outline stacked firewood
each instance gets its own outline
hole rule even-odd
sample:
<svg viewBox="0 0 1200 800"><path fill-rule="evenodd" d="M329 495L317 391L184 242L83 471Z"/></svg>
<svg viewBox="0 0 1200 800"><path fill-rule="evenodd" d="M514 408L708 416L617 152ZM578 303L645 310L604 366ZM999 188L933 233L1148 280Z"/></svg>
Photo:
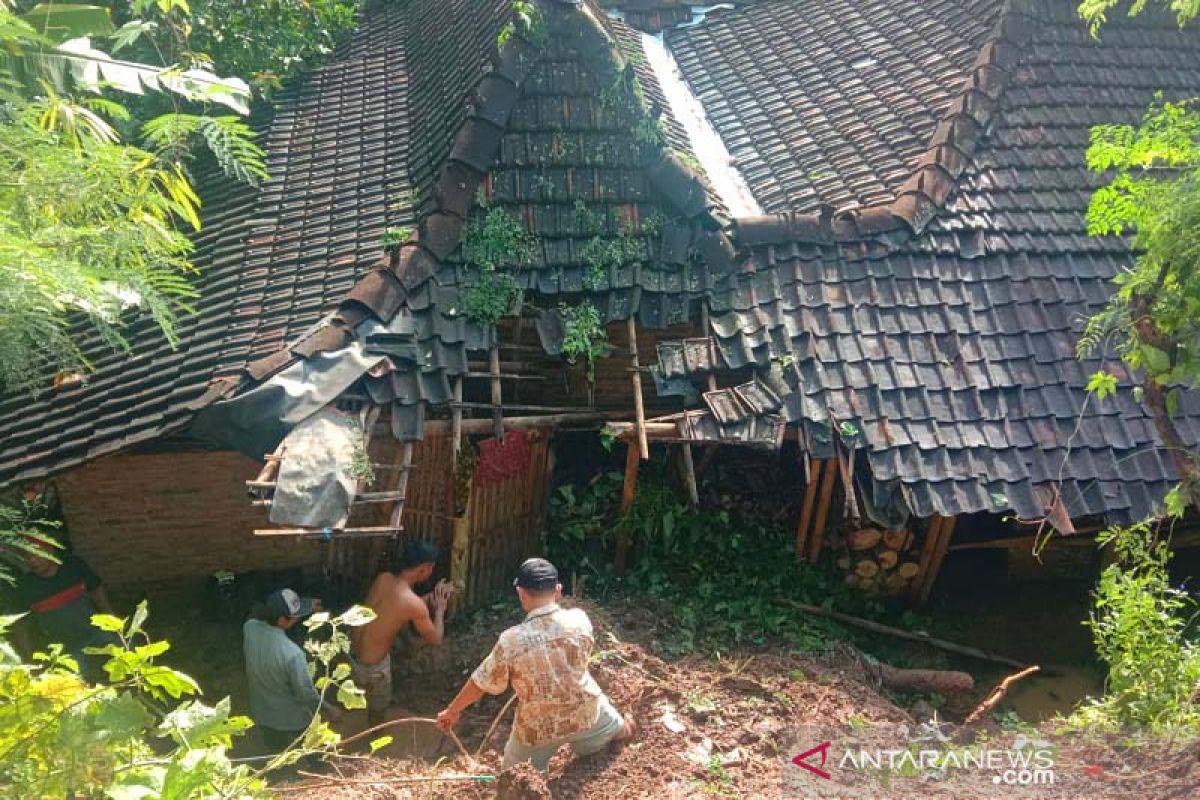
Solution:
<svg viewBox="0 0 1200 800"><path fill-rule="evenodd" d="M911 530L886 530L867 527L832 534L826 544L836 552L840 552L837 562L839 568L846 572L846 583L867 593L897 596L907 592L919 571Z"/></svg>

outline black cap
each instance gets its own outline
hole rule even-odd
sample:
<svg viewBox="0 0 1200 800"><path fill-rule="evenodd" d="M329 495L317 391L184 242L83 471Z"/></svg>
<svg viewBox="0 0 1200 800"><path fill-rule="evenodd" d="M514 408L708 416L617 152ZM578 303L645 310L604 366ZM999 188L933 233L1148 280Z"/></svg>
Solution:
<svg viewBox="0 0 1200 800"><path fill-rule="evenodd" d="M519 568L514 582L514 586L537 592L553 590L559 582L558 571L552 563L542 558L531 558L523 562Z"/></svg>
<svg viewBox="0 0 1200 800"><path fill-rule="evenodd" d="M312 598L302 598L294 591L289 588L285 588L272 593L265 601L266 608L273 618L284 617L303 617L312 613L313 603Z"/></svg>

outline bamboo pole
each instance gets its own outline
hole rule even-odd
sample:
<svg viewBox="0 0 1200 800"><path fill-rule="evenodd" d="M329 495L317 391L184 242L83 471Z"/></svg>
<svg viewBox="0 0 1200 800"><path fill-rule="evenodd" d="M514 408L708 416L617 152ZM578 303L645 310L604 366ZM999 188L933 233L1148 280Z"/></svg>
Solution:
<svg viewBox="0 0 1200 800"><path fill-rule="evenodd" d="M457 463L457 459L461 449L461 445L463 421L462 405L463 395L463 376L455 376L452 389L453 403L451 410L452 463Z"/></svg>
<svg viewBox="0 0 1200 800"><path fill-rule="evenodd" d="M634 395L635 413L638 439L638 450L642 459L649 459L648 443L645 426L646 422L642 388L642 381L637 343L636 324L635 317L631 314L627 321L628 344L634 370L631 374L631 378Z"/></svg>
<svg viewBox="0 0 1200 800"><path fill-rule="evenodd" d="M796 557L798 561L804 560L809 526L811 521L824 462L810 456L809 463L809 479L807 483L802 504L800 516L796 531Z"/></svg>
<svg viewBox="0 0 1200 800"><path fill-rule="evenodd" d="M504 430L503 425L502 392L500 361L500 350L497 332L497 340L492 346L489 352L489 371L491 375L491 401L493 408L492 418L493 422L493 436L497 439L503 439Z"/></svg>
<svg viewBox="0 0 1200 800"><path fill-rule="evenodd" d="M632 508L636 494L636 490L640 461L637 442L630 442L628 446L621 505L621 513L622 517L626 516ZM622 576L625 572L630 544L630 532L623 519L617 529L617 536L615 566L617 575Z"/></svg>
<svg viewBox="0 0 1200 800"><path fill-rule="evenodd" d="M927 601L944 561L955 527L956 517L948 517L943 520L940 538L933 555L923 582L918 604L923 606Z"/></svg>
<svg viewBox="0 0 1200 800"><path fill-rule="evenodd" d="M706 302L702 302L701 307L701 322L704 335L708 338L708 345L710 361L712 368L707 377L707 391L713 391L717 390L718 386L715 372L716 368L716 359L715 340L712 335L710 313Z"/></svg>
<svg viewBox="0 0 1200 800"><path fill-rule="evenodd" d="M823 542L824 532L838 470L834 459L830 459L825 462L823 470L824 474L818 502L814 524L809 544L809 560L814 563L818 560Z"/></svg>

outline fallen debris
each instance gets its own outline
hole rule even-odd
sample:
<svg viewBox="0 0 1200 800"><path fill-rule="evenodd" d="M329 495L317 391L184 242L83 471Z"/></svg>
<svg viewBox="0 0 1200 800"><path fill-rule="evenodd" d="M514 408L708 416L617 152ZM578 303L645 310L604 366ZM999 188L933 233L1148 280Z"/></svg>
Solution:
<svg viewBox="0 0 1200 800"><path fill-rule="evenodd" d="M1007 693L1009 688L1018 681L1039 671L1041 667L1034 665L1003 679L997 686L967 717L964 721L963 726L968 727L975 725L1002 700Z"/></svg>

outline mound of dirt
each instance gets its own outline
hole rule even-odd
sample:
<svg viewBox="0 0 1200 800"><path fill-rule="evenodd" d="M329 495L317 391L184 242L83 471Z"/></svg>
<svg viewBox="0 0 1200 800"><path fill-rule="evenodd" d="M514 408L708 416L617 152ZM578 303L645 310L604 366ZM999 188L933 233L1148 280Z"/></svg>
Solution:
<svg viewBox="0 0 1200 800"><path fill-rule="evenodd" d="M498 778L496 784L496 800L552 800L553 796L547 786L545 776L530 763L526 762L514 766L504 771Z"/></svg>

